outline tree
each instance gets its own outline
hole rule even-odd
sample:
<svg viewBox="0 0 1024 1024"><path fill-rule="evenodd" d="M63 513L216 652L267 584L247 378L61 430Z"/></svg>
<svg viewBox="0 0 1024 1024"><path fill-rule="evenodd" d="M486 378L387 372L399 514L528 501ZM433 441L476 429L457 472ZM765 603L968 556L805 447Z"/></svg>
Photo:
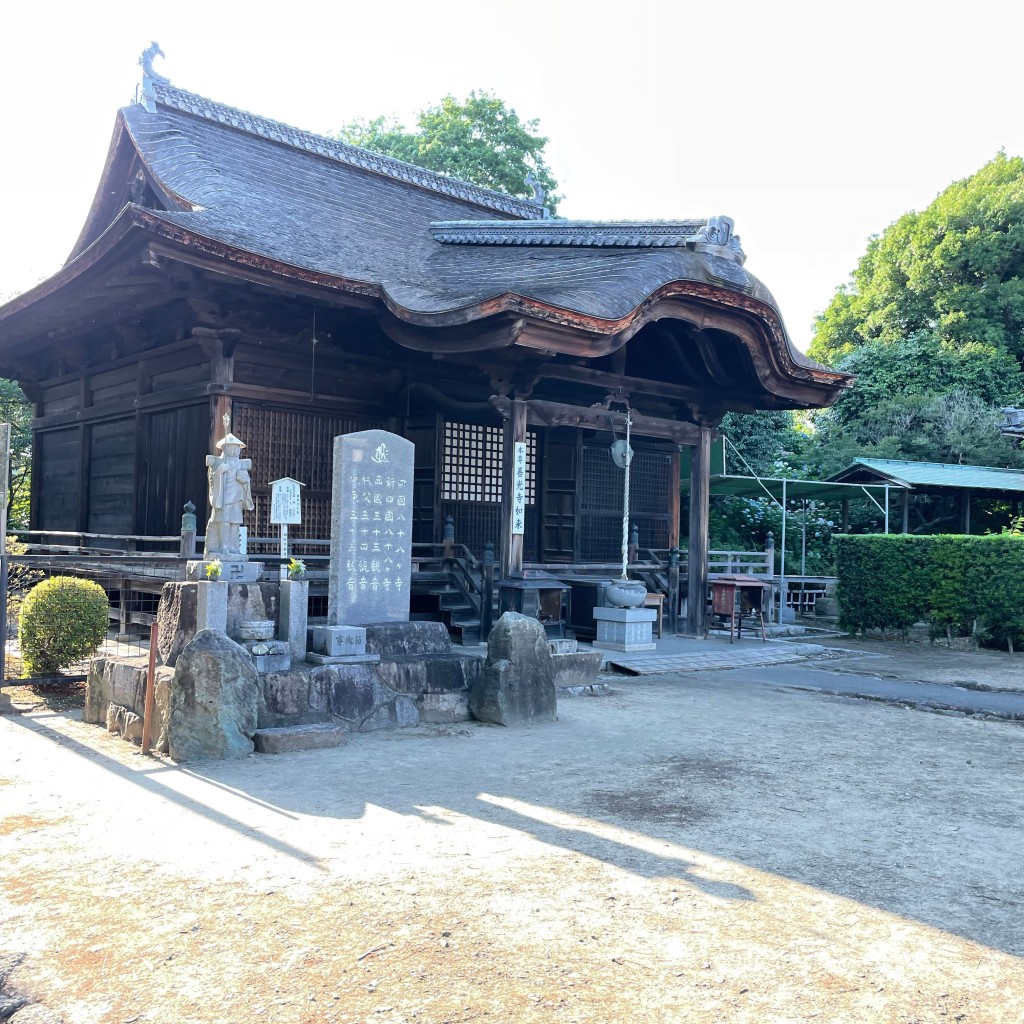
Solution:
<svg viewBox="0 0 1024 1024"><path fill-rule="evenodd" d="M544 149L549 140L538 133L539 120L522 121L516 112L491 92L473 90L464 103L449 94L435 105L421 110L416 116L416 128L410 131L396 119L382 116L370 120L358 119L343 126L336 135L340 140L435 171L513 196L529 198L535 193L525 180L529 174L545 192L544 206L554 215L561 197L555 195L557 183L544 159Z"/></svg>
<svg viewBox="0 0 1024 1024"><path fill-rule="evenodd" d="M1024 372L1015 357L992 346L974 342L956 346L937 341L928 331L922 331L907 339L885 344L862 345L839 362L840 369L855 376L854 386L843 394L832 410L818 416L818 420L829 419L842 424L870 417L875 409L882 404L907 398L937 396L957 391L967 392L989 407L1024 402Z"/></svg>
<svg viewBox="0 0 1024 1024"><path fill-rule="evenodd" d="M32 407L15 382L0 378L0 422L11 423L11 461L7 500L8 504L8 528L27 528L29 521L30 480L31 458L31 429Z"/></svg>
<svg viewBox="0 0 1024 1024"><path fill-rule="evenodd" d="M872 238L849 283L841 287L817 322L810 355L832 366L864 344L899 342L927 332L939 343L958 349L970 344L979 344L1024 360L1024 160L1000 153L975 174L946 188L924 211L907 213L879 235Z"/></svg>

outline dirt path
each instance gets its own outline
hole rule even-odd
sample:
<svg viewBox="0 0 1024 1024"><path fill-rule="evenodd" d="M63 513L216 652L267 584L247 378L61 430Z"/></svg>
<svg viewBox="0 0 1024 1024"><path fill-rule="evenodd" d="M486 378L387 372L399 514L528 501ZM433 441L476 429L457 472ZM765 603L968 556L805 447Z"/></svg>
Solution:
<svg viewBox="0 0 1024 1024"><path fill-rule="evenodd" d="M1024 988L1024 850L1020 829L1024 728L758 687L724 673L617 682L615 696L563 701L557 725L510 731L473 725L354 737L343 749L181 768L149 758L68 714L45 711L0 717L0 867L3 946L28 954L12 980L71 1022L281 1022L644 1021L1020 1022Z"/></svg>

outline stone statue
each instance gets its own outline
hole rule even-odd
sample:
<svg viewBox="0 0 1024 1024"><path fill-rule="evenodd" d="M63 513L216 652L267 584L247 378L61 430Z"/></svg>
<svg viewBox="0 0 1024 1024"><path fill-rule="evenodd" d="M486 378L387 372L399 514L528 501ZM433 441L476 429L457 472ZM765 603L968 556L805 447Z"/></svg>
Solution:
<svg viewBox="0 0 1024 1024"><path fill-rule="evenodd" d="M240 528L243 521L243 512L254 508L249 472L253 460L240 458L240 453L245 444L228 430L229 418L226 414L223 418L225 435L216 445L221 454L206 456L209 486L209 500L212 511L206 527L205 559L218 558L224 560L243 560L247 557L241 553Z"/></svg>

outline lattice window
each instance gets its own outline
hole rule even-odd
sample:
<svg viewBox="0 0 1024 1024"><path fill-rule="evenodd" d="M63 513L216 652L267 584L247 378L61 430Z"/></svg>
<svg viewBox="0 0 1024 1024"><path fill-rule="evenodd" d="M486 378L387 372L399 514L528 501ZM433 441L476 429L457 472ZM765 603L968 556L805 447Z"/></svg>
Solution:
<svg viewBox="0 0 1024 1024"><path fill-rule="evenodd" d="M671 457L666 453L635 451L631 465L630 500L631 515L653 514L658 515L667 513L671 491ZM624 472L613 464L608 447L587 445L583 449L583 482L581 492L581 504L584 511L617 511L621 514Z"/></svg>
<svg viewBox="0 0 1024 1024"><path fill-rule="evenodd" d="M297 553L311 553L299 544L302 538L325 539L330 538L330 520L334 438L342 434L387 426L385 421L338 415L299 412L235 403L233 411L232 431L246 442L244 457L253 459L252 484L255 509L245 513L245 522L251 538L278 537L279 527L270 525L270 481L287 476L303 481L306 485L302 490L302 524L290 528L290 537ZM277 550L276 545L253 545L249 553L257 554Z"/></svg>
<svg viewBox="0 0 1024 1024"><path fill-rule="evenodd" d="M502 499L503 430L498 426L445 422L442 474L442 500L481 502L499 504ZM537 436L535 432L527 432L527 468L526 499L528 506L535 502L537 454Z"/></svg>

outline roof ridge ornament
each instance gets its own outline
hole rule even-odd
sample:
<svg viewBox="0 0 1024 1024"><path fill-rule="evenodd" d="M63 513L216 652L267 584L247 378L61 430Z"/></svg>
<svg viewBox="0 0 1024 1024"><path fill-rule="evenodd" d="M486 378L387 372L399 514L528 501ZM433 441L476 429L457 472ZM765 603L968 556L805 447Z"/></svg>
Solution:
<svg viewBox="0 0 1024 1024"><path fill-rule="evenodd" d="M533 203L539 207L542 211L542 219L551 219L551 211L544 206L547 193L546 191L534 174L532 170L529 170L524 180L525 184L533 191Z"/></svg>
<svg viewBox="0 0 1024 1024"><path fill-rule="evenodd" d="M698 231L693 247L695 252L702 252L730 259L742 265L747 257L742 249L739 236L734 234L734 220L725 216L714 216Z"/></svg>
<svg viewBox="0 0 1024 1024"><path fill-rule="evenodd" d="M154 87L155 82L169 84L169 79L154 70L153 61L157 55L165 59L164 51L156 41L151 41L150 45L139 57L138 64L142 67L143 71L141 86L141 99L137 88L136 95L136 102L140 103L148 113L156 113L156 97Z"/></svg>

